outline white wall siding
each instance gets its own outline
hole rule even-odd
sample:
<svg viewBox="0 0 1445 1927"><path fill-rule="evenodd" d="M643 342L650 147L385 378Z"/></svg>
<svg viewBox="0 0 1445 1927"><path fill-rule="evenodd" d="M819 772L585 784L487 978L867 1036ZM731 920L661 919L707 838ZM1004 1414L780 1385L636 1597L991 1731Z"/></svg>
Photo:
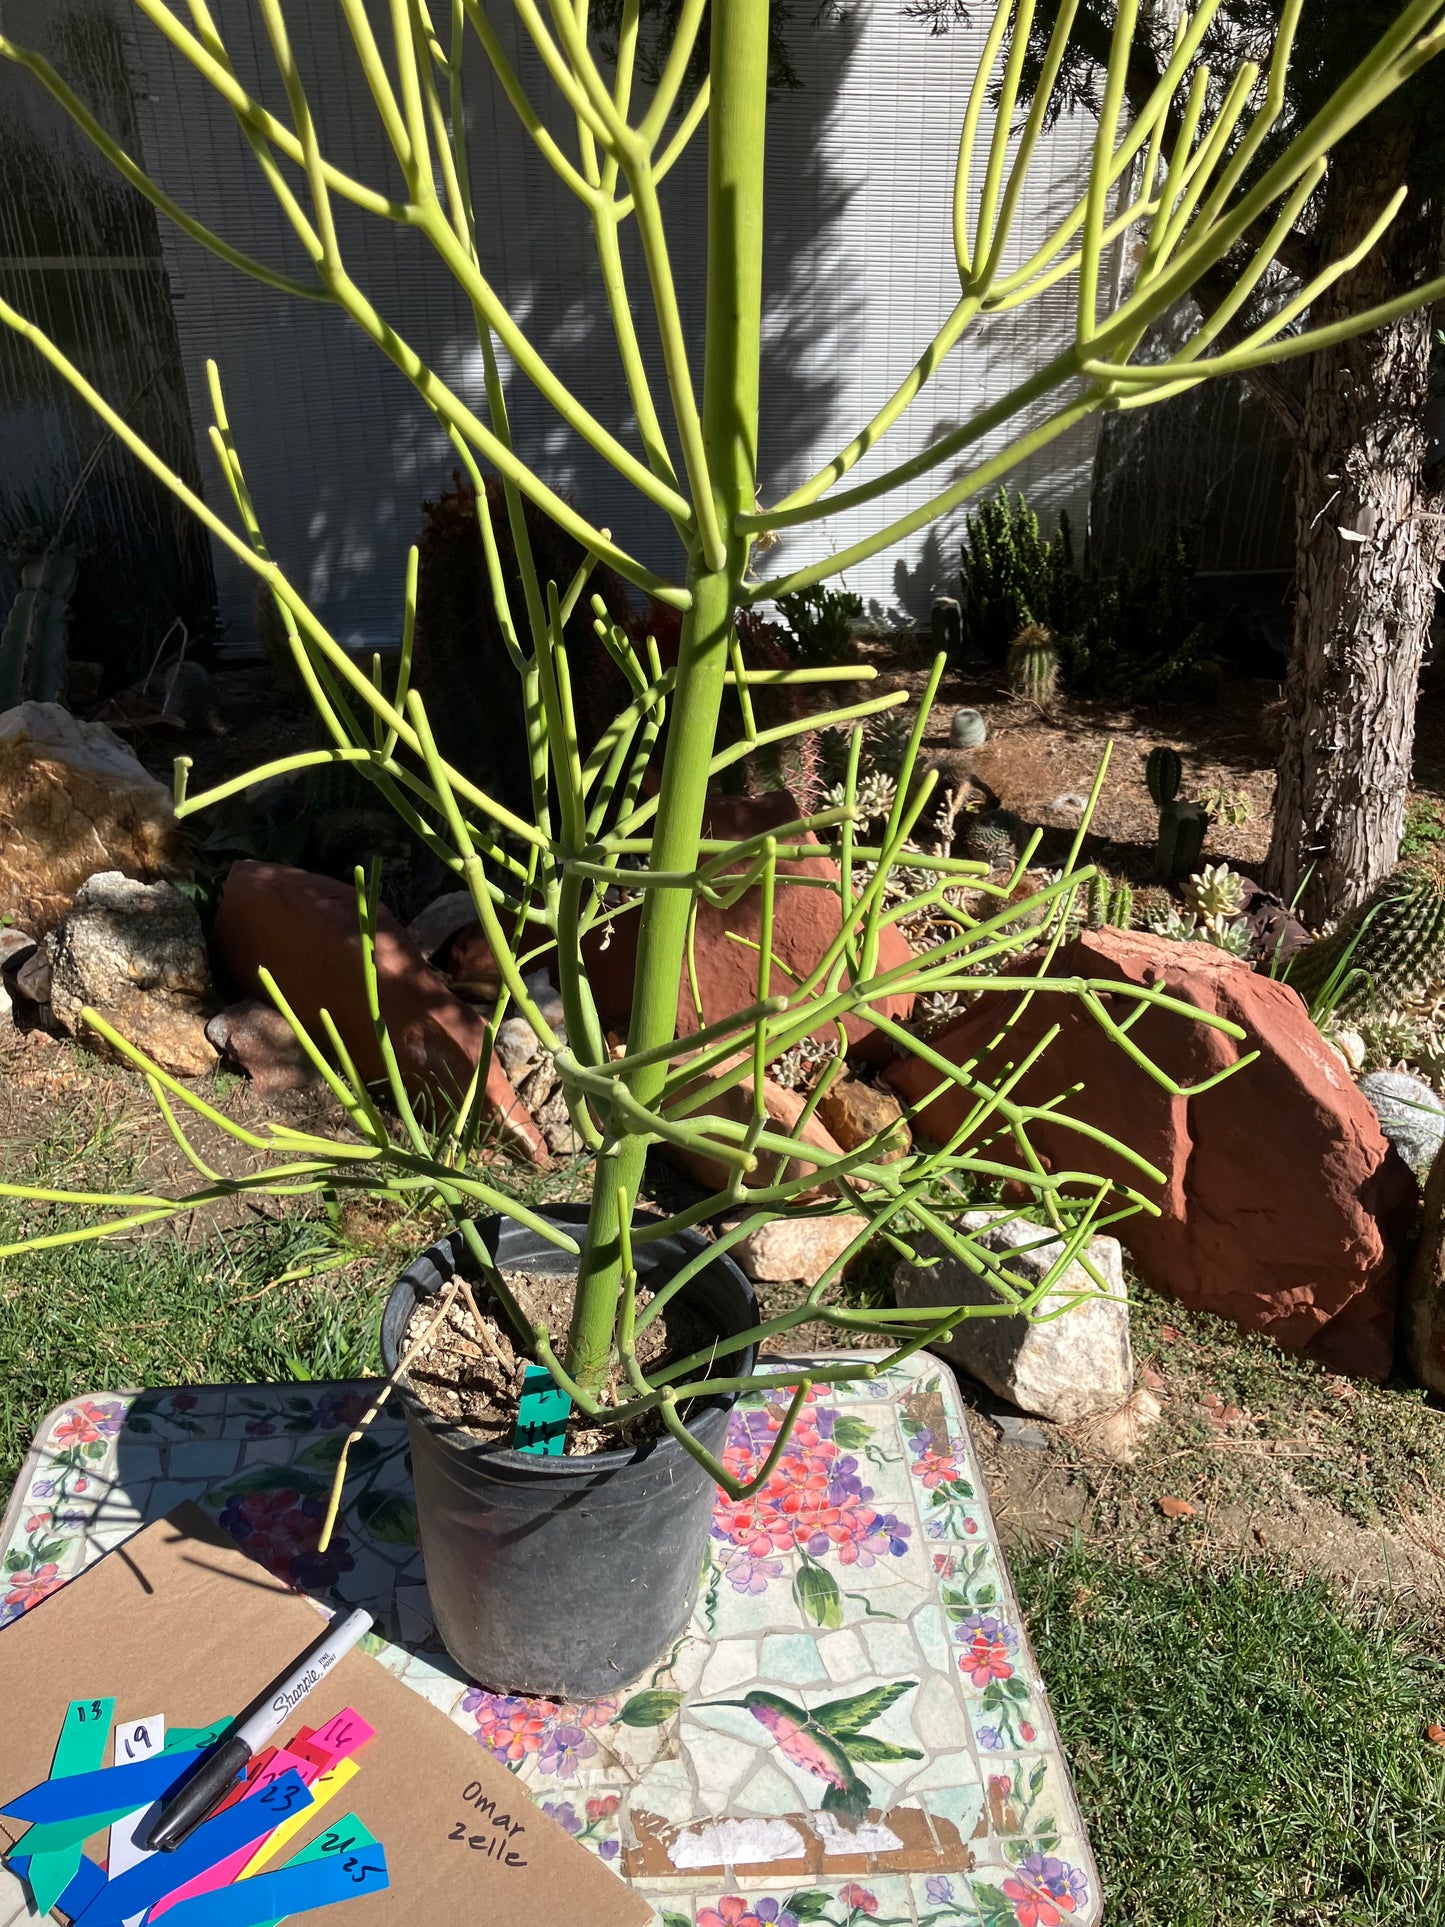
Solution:
<svg viewBox="0 0 1445 1927"><path fill-rule="evenodd" d="M893 0L859 0L838 19L789 27L790 47L804 86L773 101L768 130L767 312L761 452L763 500L777 499L841 447L899 381L958 295L951 243L951 187L958 128L982 41L981 26L935 40ZM359 647L396 639L403 552L418 530L421 499L445 487L456 457L408 385L338 312L270 293L165 230L194 414L210 420L203 364L214 357L268 539L342 639ZM471 147L487 272L533 340L589 407L630 445L638 446L580 206L546 169L476 59ZM146 30L136 46L147 158L171 192L239 246L302 273L305 265L227 113L162 39ZM340 206L340 236L350 271L389 322L484 412L479 358L468 307L418 238ZM1071 338L1073 293L1064 285L1033 306L979 324L856 480L907 455L1006 391ZM513 376L509 384L516 444L551 484L655 568L678 571L672 529ZM287 9L331 158L379 187L398 183L334 0ZM881 604L921 611L956 575L958 516L948 528L915 537L848 572L848 586ZM1083 190L1093 123L1063 122L1043 142L1010 257L1024 259ZM684 322L697 343L704 287L704 152L701 138L662 188ZM794 534L766 558L769 572L845 546L926 499L955 471L946 467L874 504ZM1095 436L1088 427L1056 442L1017 474L1041 511L1085 517ZM284 112L251 0L211 0L244 79ZM253 593L244 569L221 555L217 571L230 642L249 644ZM493 9L539 103L563 125L502 4ZM666 420L660 356L649 330L643 344ZM642 268L629 243L635 313L647 306Z"/></svg>

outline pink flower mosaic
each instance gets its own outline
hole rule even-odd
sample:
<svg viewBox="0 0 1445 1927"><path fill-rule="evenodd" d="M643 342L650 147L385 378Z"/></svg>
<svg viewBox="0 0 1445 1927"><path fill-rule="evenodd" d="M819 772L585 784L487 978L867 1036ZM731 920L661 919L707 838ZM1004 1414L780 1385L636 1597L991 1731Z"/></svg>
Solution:
<svg viewBox="0 0 1445 1927"><path fill-rule="evenodd" d="M567 1782L581 1777L586 1764L598 1755L594 1732L617 1717L621 1703L613 1697L577 1706L514 1695L500 1695L475 1687L464 1696L460 1710L475 1720L477 1741L514 1772L534 1758L540 1772Z"/></svg>
<svg viewBox="0 0 1445 1927"><path fill-rule="evenodd" d="M712 1536L723 1548L716 1556L734 1591L757 1593L784 1570L780 1556L799 1550L815 1560L832 1554L842 1566L872 1567L881 1558L903 1556L909 1549L910 1525L872 1505L874 1490L861 1479L858 1458L840 1446L833 1435L838 1413L811 1392L787 1445L765 1486L749 1498L734 1500L720 1493L714 1513ZM785 1422L786 1404L769 1402L733 1411L723 1458L727 1471L742 1482L756 1477Z"/></svg>

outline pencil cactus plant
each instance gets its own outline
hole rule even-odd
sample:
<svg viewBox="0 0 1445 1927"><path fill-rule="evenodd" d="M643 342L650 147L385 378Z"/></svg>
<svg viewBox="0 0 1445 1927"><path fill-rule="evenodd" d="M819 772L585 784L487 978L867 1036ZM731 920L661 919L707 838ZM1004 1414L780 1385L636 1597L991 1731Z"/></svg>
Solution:
<svg viewBox="0 0 1445 1927"><path fill-rule="evenodd" d="M336 1038L297 1033L352 1125L347 1137L226 1125L256 1168L218 1177L181 1126L180 1107L224 1123L207 1102L94 1022L150 1079L199 1176L184 1196L79 1196L97 1220L52 1238L101 1237L239 1193L315 1194L347 1188L440 1202L456 1213L517 1345L599 1426L616 1428L650 1413L734 1495L769 1477L812 1382L873 1377L879 1364L852 1360L796 1373L789 1415L756 1479L738 1478L688 1430L689 1399L758 1385L727 1367L755 1341L817 1318L905 1357L980 1308L854 1309L828 1302L829 1285L865 1241L931 1235L995 1287L999 1312L1034 1313L1101 1222L1149 1203L1156 1172L1126 1144L1104 1140L1104 1163L1136 1175L1127 1185L1090 1171L1099 1133L1080 1132L1081 1169L1050 1169L1032 1150L1031 1126L1068 1108L1035 1108L924 1042L884 1012L886 998L998 997L1004 1021L1023 997L1074 1000L1154 1079L1175 1088L1140 1049L1128 1004L1213 1022L1154 987L1082 984L1051 969L1067 905L1090 877L1076 861L1038 891L1021 890L1028 849L998 882L978 864L912 848L933 785L913 771L942 664L935 666L878 834L859 834L858 773L863 725L906 699L881 693L763 729L752 696L773 684L866 685L863 667L746 670L734 627L739 611L800 597L977 497L1082 421L1342 339L1445 292L1445 280L1328 326L1287 333L1292 320L1360 258L1336 259L1264 326L1225 347L1221 337L1327 172L1331 148L1439 51L1445 0L1414 0L1313 120L1286 124L1283 86L1302 0L1290 0L1266 67L1183 88L1218 1L1181 15L1166 72L1132 119L1122 112L1139 0L1118 0L1087 187L1046 240L1019 259L1017 223L1075 18L1061 6L1026 115L1016 118L1034 22L1034 0L997 0L960 129L951 225L959 288L951 310L875 414L805 481L763 502L758 466L769 0L680 0L672 43L645 87L638 58L641 0L625 0L608 54L589 33L585 0L510 0L548 89L533 99L493 19L506 0L336 0L395 164L387 181L360 180L325 151L285 0L253 0L280 86L273 99L250 92L223 29L236 10L133 2L229 109L293 236L292 261L259 260L176 203L38 53L0 40L125 178L194 242L286 299L339 309L400 372L447 433L472 484L497 620L522 692L531 807L513 809L447 762L410 676L417 559L398 598L401 663L394 682L347 652L266 546L214 366L210 442L236 513L231 521L177 476L32 319L0 300L0 315L269 592L330 742L192 798L179 765L176 804L185 817L277 771L349 763L468 889L505 983L493 1025L519 1010L555 1057L575 1132L596 1160L586 1222L572 1229L515 1201L476 1152L480 1077L452 1119L420 1120L388 1052L389 1102L360 1084ZM468 92L479 53L537 152L575 197L631 398L635 432L613 434L547 364L485 267L516 210L495 200L469 149ZM779 1215L861 1212L865 1225L798 1308L674 1368L640 1368L636 1335L703 1260L692 1261L644 1308L636 1292L639 1248L727 1211L715 1254ZM788 1176L796 1141L767 1114L763 1072L800 1040L857 1014L970 1095L966 1124L945 1144L809 1152L816 1174ZM916 452L849 483L967 331L1066 284L1073 290L1073 339L1025 380ZM474 311L487 398L480 412L404 338L353 277L343 238L358 215L395 227L436 253ZM802 730L842 724L853 732L841 803L721 847L702 833L709 785L737 760ZM520 447L508 413L508 381L527 385L671 525L672 557L633 555L568 501L543 470L554 440ZM567 626L603 566L682 619L675 667L600 613L599 632L632 692L592 750L579 749ZM677 992L698 907L733 905L747 891L761 905L752 1002L679 1038ZM519 1221L579 1267L569 1332L529 1324L469 1216L480 1211ZM1060 1259L1041 1283L1025 1280L960 1226L970 1186L1000 1170L1022 1168ZM781 967L771 941L780 860L817 853L816 836L836 850L837 934L805 978ZM659 185L707 126L707 304L699 333L683 326ZM638 921L634 1006L621 1055L608 1046L582 957L583 937L621 915ZM727 1175L712 1194L661 1224L634 1217L649 1144L700 1151ZM765 570L770 546L932 475L934 492L855 541ZM1204 277L1233 276L1233 295L1160 359L1140 355L1149 331ZM887 924L932 903L954 934L901 966L879 964ZM568 581L537 570L529 507L576 540L587 558ZM528 983L533 958L554 946L567 1024L563 1043ZM487 472L494 473L521 580L515 596L504 581ZM1111 304L1104 265L1114 245L1132 248L1133 285ZM665 377L654 389L634 318L648 304ZM720 744L717 721L729 691L743 712L742 740ZM742 1116L708 1109L713 1096L751 1083ZM932 880L901 907L890 887L922 870ZM635 280L618 237L633 226L643 268ZM601 1390L620 1366L622 1396L604 1405ZM361 890L363 921L374 934L376 902Z"/></svg>

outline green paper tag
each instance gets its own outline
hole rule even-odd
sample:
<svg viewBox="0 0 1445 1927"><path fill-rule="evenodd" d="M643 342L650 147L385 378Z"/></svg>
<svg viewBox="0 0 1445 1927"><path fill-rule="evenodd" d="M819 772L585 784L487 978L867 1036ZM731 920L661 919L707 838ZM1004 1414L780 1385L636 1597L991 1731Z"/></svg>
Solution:
<svg viewBox="0 0 1445 1927"><path fill-rule="evenodd" d="M376 1839L354 1813L350 1813L285 1862L284 1867L311 1864L337 1854L349 1854L357 1848L377 1845ZM281 1921L272 1921L267 1927L282 1927Z"/></svg>
<svg viewBox="0 0 1445 1927"><path fill-rule="evenodd" d="M527 1366L513 1443L515 1450L534 1455L560 1456L564 1450L566 1425L571 1412L571 1397L557 1385L545 1367L533 1364Z"/></svg>
<svg viewBox="0 0 1445 1927"><path fill-rule="evenodd" d="M62 1778L97 1770L103 1766L116 1702L114 1698L74 1701L68 1708L54 1755L50 1778ZM45 1917L78 1872L83 1850L78 1842L55 1851L35 1854L29 1864L27 1878L36 1912Z"/></svg>

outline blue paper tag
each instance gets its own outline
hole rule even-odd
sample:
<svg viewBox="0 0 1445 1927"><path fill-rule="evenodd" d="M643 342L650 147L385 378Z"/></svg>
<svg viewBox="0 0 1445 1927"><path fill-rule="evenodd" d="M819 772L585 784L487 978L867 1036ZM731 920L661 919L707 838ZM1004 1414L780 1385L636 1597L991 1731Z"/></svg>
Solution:
<svg viewBox="0 0 1445 1927"><path fill-rule="evenodd" d="M8 1816L34 1823L49 1823L135 1810L169 1794L201 1757L199 1750L162 1753L151 1758L49 1780L12 1799L0 1808Z"/></svg>
<svg viewBox="0 0 1445 1927"><path fill-rule="evenodd" d="M558 1456L564 1452L566 1427L572 1408L571 1397L557 1385L546 1367L530 1363L526 1368L513 1444L515 1450L534 1455Z"/></svg>
<svg viewBox="0 0 1445 1927"><path fill-rule="evenodd" d="M155 1853L108 1883L78 1918L88 1927L121 1927L121 1923L230 1857L233 1853L270 1833L289 1815L313 1803L313 1796L295 1771L290 1771L257 1793L206 1821L171 1853Z"/></svg>

